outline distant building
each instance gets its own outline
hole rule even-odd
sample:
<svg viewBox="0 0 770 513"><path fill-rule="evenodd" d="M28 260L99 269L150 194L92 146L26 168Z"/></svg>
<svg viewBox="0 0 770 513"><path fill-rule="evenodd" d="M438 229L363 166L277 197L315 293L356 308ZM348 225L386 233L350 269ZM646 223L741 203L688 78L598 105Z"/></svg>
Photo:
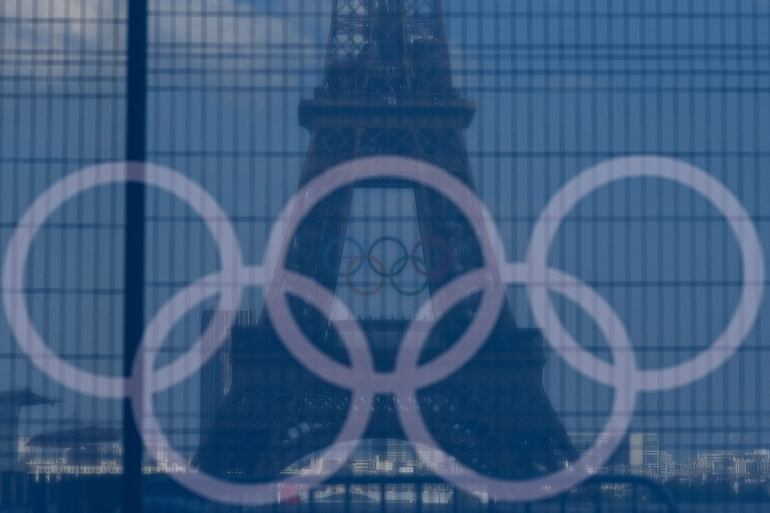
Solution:
<svg viewBox="0 0 770 513"><path fill-rule="evenodd" d="M698 454L696 461L696 467L698 471L703 479L716 478L728 478L735 475L735 463L736 457L735 453L728 451L716 451L712 452Z"/></svg>
<svg viewBox="0 0 770 513"><path fill-rule="evenodd" d="M15 471L20 469L21 465L19 458L19 436L18 427L21 408L39 405L51 405L57 402L34 393L29 389L23 389L0 392L0 471Z"/></svg>
<svg viewBox="0 0 770 513"><path fill-rule="evenodd" d="M576 451L580 454L582 454L593 449L600 440L605 440L608 438L602 434L594 432L577 432L568 434ZM607 467L616 467L627 466L629 463L629 441L627 436L621 443L615 452L605 465Z"/></svg>
<svg viewBox="0 0 770 513"><path fill-rule="evenodd" d="M654 433L630 433L622 441L615 452L605 465L606 468L625 468L657 475L660 465L660 445L659 436ZM599 441L607 439L603 434L592 432L578 432L568 434L577 452L582 454L593 449Z"/></svg>
<svg viewBox="0 0 770 513"><path fill-rule="evenodd" d="M351 460L350 465L353 475L364 475L373 473L374 467L374 461L369 458L355 458Z"/></svg>
<svg viewBox="0 0 770 513"><path fill-rule="evenodd" d="M747 475L754 477L760 477L770 475L770 450L766 449L758 449L746 453L745 455L747 468Z"/></svg>
<svg viewBox="0 0 770 513"><path fill-rule="evenodd" d="M404 440L392 439L388 439L386 442L386 459L393 462L397 467L403 465L412 459L412 451L409 443Z"/></svg>
<svg viewBox="0 0 770 513"><path fill-rule="evenodd" d="M660 465L660 443L658 434L654 433L631 433L629 436L629 464L632 468L636 467L653 473L657 473Z"/></svg>
<svg viewBox="0 0 770 513"><path fill-rule="evenodd" d="M671 479L677 475L677 465L673 455L665 451L661 451L658 470L658 474L661 480L666 480Z"/></svg>
<svg viewBox="0 0 770 513"><path fill-rule="evenodd" d="M80 467L98 467L104 458L102 454L108 454L110 448L121 440L121 430L94 426L78 426L73 428L54 431L38 434L30 438L27 445L45 450L54 450L60 452L67 464Z"/></svg>
<svg viewBox="0 0 770 513"><path fill-rule="evenodd" d="M393 461L388 459L382 459L377 456L375 458L375 466L374 470L376 474L391 474L394 472L395 466Z"/></svg>

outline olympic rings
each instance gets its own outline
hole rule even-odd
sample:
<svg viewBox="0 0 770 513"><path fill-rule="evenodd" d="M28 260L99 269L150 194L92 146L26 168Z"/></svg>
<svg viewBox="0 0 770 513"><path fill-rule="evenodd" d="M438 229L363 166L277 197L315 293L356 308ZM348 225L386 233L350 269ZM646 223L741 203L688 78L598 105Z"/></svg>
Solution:
<svg viewBox="0 0 770 513"><path fill-rule="evenodd" d="M314 305L331 303L346 312L346 307L313 281L286 270L274 270L269 276L261 266L247 267L242 264L240 248L232 224L216 201L198 185L173 170L155 164L107 163L88 167L55 183L37 199L23 215L6 251L3 264L3 306L18 344L40 371L64 386L88 395L105 398L131 398L135 418L146 449L157 462L162 455L182 468L187 468L187 461L170 445L154 415L152 396L181 382L202 367L226 341L233 319L226 315L215 316L195 344L181 357L159 369L153 368L158 352L169 332L188 311L209 297L219 295L218 313L238 309L244 285L266 287L270 278L279 281L288 292L300 291L297 295ZM145 330L136 358L132 374L129 378L100 376L78 369L56 356L44 343L31 322L26 306L25 289L23 285L26 261L33 239L46 219L69 199L95 187L129 182L143 183L171 193L189 205L205 221L218 247L223 270L200 279L180 291L158 311ZM326 477L317 475L306 479L297 477L256 484L238 484L203 474L204 473L170 473L171 478L194 493L222 503L255 506L275 503L283 486L292 485L291 492L297 494L321 484ZM369 419L354 415L355 410L370 411L372 396L362 387L354 388L352 411L336 441L360 440ZM367 347L363 333L359 330L339 330L356 370L365 375L373 368L371 355L362 351Z"/></svg>
<svg viewBox="0 0 770 513"><path fill-rule="evenodd" d="M295 495L316 487L326 480L327 476L295 476L262 483L243 484L217 478L202 472L169 473L171 478L192 492L223 504L256 506L271 504L288 491ZM139 381L134 379L129 390L133 411L145 448L157 462L161 457L181 468L188 468L188 460L175 449L165 435L155 413L153 394L158 387L139 386ZM168 308L159 312L147 327L134 367L133 375L144 383L153 381L157 375L154 367L160 347L159 341L163 341L188 309L200 303L206 296L192 296L184 289L168 304L181 303L185 308ZM353 390L353 396L348 416L334 443L322 453L331 462L329 472L335 473L342 468L355 449L355 444L345 443L358 441L365 434L369 416L361 416L358 411L371 411L374 395L363 387L356 386ZM289 271L284 271L285 275L280 278L286 291L298 295L320 310L326 304L339 302L328 291L309 279ZM371 356L367 351L366 337L359 327L355 326L353 330L338 330L355 368L364 374L373 372L374 364ZM240 277L245 284L256 286L264 284L263 275L246 271Z"/></svg>
<svg viewBox="0 0 770 513"><path fill-rule="evenodd" d="M549 202L535 225L525 262L507 262L496 224L473 191L441 168L402 157L373 157L345 163L322 174L296 194L273 226L261 265L245 266L233 226L218 203L199 186L173 170L152 164L110 163L88 167L53 184L23 214L9 242L2 266L3 306L16 341L38 369L66 387L91 396L118 399L128 397L146 449L156 460L162 451L171 462L186 468L186 460L172 447L155 415L153 395L185 380L204 365L227 338L231 325L211 322L188 352L156 370L157 354L174 326L193 308L212 296L219 296L218 312L238 309L244 287L260 287L265 291L267 312L287 349L309 372L352 393L352 403L340 434L329 449L344 455L320 475L249 484L235 483L198 472L170 474L180 485L208 499L232 505L255 506L276 503L282 491L297 494L317 486L343 466L367 428L375 393L395 394L400 422L422 460L446 481L468 492L485 492L498 500L533 501L555 496L586 480L594 471L606 463L626 435L639 392L673 389L701 379L725 363L738 349L755 324L764 292L764 255L756 229L744 207L725 186L701 170L680 161L657 157L626 157L599 164L575 177ZM30 320L24 286L26 262L36 233L55 210L80 193L99 186L140 182L167 192L188 204L206 222L219 251L221 270L199 279L176 293L147 324L130 378L108 377L80 370L52 353ZM349 355L350 365L343 365L320 351L305 335L288 306L287 293L297 297L326 314L337 308L349 316L348 308L331 292L310 279L285 268L285 259L297 227L319 202L339 189L363 180L398 177L433 189L457 206L477 236L485 266L463 274L433 293L414 318L423 320L431 310L436 323L467 296L482 293L482 301L471 324L456 343L435 359L420 365L419 358L430 331L414 321L404 336L393 373L378 372L361 326L338 331ZM576 278L548 266L548 252L563 220L583 198L614 181L642 177L662 179L687 187L708 199L726 218L742 253L744 287L737 309L723 333L703 353L686 362L665 369L639 369L625 324L600 294ZM525 285L534 317L547 342L571 366L584 375L615 389L611 414L597 446L564 469L545 476L517 481L484 476L458 463L438 446L421 415L416 392L449 377L474 357L495 326L505 297L505 284ZM583 309L601 330L613 354L610 364L580 347L560 321L549 299L552 291ZM405 253L389 267L353 240L358 253L345 267L344 274L352 275L366 263L386 282L411 263L419 273L428 256L417 256L425 242L418 243L409 255L401 242L385 236L372 246L395 241ZM333 246L327 245L322 258L329 268ZM446 243L447 260L445 272L453 265L451 247ZM343 237L329 244L352 241Z"/></svg>
<svg viewBox="0 0 770 513"><path fill-rule="evenodd" d="M362 296L372 296L378 293L384 288L387 281L387 274L385 271L385 264L378 258L368 254L365 258L359 257L353 257L347 267L345 273L347 277L347 285L350 290ZM361 268L361 263L365 260L368 262L370 267L380 276L380 282L372 288L366 289L359 288L352 280L353 272L350 271L355 267Z"/></svg>
<svg viewBox="0 0 770 513"><path fill-rule="evenodd" d="M352 243L358 251L359 255L363 255L364 251L363 248L358 241L350 237L338 237L327 243L323 253L323 261L327 271L334 273L342 277L348 277L359 271L364 263L364 259L360 258L356 266L349 267L341 273L339 269L334 267L332 261L333 256L332 251L335 250L335 246L341 242L345 243L348 242Z"/></svg>
<svg viewBox="0 0 770 513"><path fill-rule="evenodd" d="M552 290L586 308L586 312L598 321L599 327L610 344L614 364L612 378L615 391L611 416L594 448L585 452L578 460L566 468L543 477L520 480L506 480L481 475L458 462L439 448L420 414L414 386L405 387L397 393L398 412L405 434L413 443L418 454L426 465L441 478L470 493L483 492L498 500L517 501L534 501L561 494L589 478L592 473L608 461L622 442L632 419L637 393L634 382L627 379L627 373L636 368L631 343L624 326L612 309L595 291L565 273L549 270L549 276L554 284ZM414 368L427 340L428 331L423 328L410 328L405 336L403 345L411 350L400 352L396 365L396 373ZM530 284L532 279L525 267L520 265L515 267L509 283ZM450 301L442 301L434 312L437 319L443 317L454 304ZM472 291L472 274L468 284Z"/></svg>
<svg viewBox="0 0 770 513"><path fill-rule="evenodd" d="M487 264L479 284L483 292L480 308L490 312L500 312L506 293L500 282L495 250L501 246L498 240L490 240L485 228L489 220L476 195L463 183L440 168L421 161L400 157L370 157L348 162L325 171L300 190L284 209L270 236L263 263L269 275L274 269L281 268L293 239L289 234L294 234L302 221L319 202L341 188L363 181L384 178L399 178L429 187L442 194L458 207L476 233L484 260ZM310 371L331 383L346 389L363 379L359 385L380 393L390 393L404 382L434 383L453 373L473 357L494 328L494 323L476 316L457 342L443 353L407 376L377 373L362 377L360 371L345 366L319 350L306 336L291 314L286 296L280 291L280 280L273 280L266 297L267 309L273 319L273 325L292 356ZM331 313L331 304L322 313Z"/></svg>
<svg viewBox="0 0 770 513"><path fill-rule="evenodd" d="M403 288L396 280L396 275L391 271L390 280L392 288L405 297L416 297L423 293L429 286L429 283L426 279L420 287L410 290ZM408 261L412 261L416 269L420 260L424 264L424 260L413 255L404 256L394 262L393 267L401 266L406 266Z"/></svg>
<svg viewBox="0 0 770 513"><path fill-rule="evenodd" d="M368 256L372 256L376 247L387 242L394 243L402 252L404 256L408 255L407 249L402 241L394 237L385 236L378 239L370 245L368 252ZM409 260L403 260L402 264L402 257L394 263L389 272L379 271L373 268L373 271L381 277L393 279L397 275L404 271Z"/></svg>
<svg viewBox="0 0 770 513"><path fill-rule="evenodd" d="M337 237L326 244L323 251L323 260L326 270L339 276L345 278L348 289L361 296L368 297L379 293L389 281L393 289L403 296L412 297L418 296L428 288L431 281L443 278L449 270L453 262L451 248L448 242L436 236L430 236L426 239L421 239L415 244L411 254L402 240L392 236L382 236L370 244L368 250L364 251L362 244L355 238L347 237ZM423 284L410 291L397 283L396 278L405 271L410 262L418 274L427 279ZM339 244L348 242L352 244L358 255L351 257L343 257L343 260L349 260L348 264L341 267L342 271L333 264L333 253ZM353 278L363 267L366 263L372 272L380 278L373 287L365 289L353 283ZM382 258L374 259L375 253L378 248L388 243L396 247L400 255L388 268ZM440 248L440 266L436 269L428 269L426 263L426 256L418 255L428 247L435 247Z"/></svg>

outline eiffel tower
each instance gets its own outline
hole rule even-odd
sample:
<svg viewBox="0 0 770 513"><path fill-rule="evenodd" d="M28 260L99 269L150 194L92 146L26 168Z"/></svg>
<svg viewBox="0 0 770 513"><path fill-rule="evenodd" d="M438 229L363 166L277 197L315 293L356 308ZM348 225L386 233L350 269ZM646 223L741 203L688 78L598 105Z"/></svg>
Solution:
<svg viewBox="0 0 770 513"><path fill-rule="evenodd" d="M453 87L441 0L335 0L323 78L313 97L299 105L299 123L312 134L300 187L340 162L371 155L400 155L427 161L443 168L475 190L463 133L475 116L475 106ZM541 385L545 356L538 331L517 328L509 306L504 306L491 337L471 362L444 382L420 391L418 397L427 425L444 450L472 469L502 478L531 478L561 467L576 454ZM233 479L256 481L274 479L291 464L331 444L345 419L351 395L314 377L288 354L273 331L268 314L262 314L252 328L236 328L231 345L232 384L202 438L194 463L206 471ZM410 183L382 180L360 186L385 189L397 187L413 190L419 230L423 240L442 239L453 249L450 269L439 274L430 271L447 263L436 249L423 248L430 292L483 264L480 247L467 222L448 201L432 191ZM318 249L347 234L353 187L335 193L313 210L297 232L286 262L287 267L310 277L331 290L336 290L340 274L324 263ZM347 363L346 353L329 321L297 299L290 306L309 338L332 357ZM470 298L459 305L434 329L421 361L427 361L457 340L477 309L479 298ZM407 325L404 320L366 319L362 321L380 371L389 367L394 357L378 341L399 340ZM377 398L366 439L403 439L391 396ZM342 249L331 255L339 268Z"/></svg>

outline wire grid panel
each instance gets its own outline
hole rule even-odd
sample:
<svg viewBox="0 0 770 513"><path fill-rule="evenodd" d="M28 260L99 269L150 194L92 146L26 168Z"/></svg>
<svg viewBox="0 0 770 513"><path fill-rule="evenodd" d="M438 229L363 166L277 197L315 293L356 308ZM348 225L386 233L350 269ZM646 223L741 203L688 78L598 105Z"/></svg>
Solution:
<svg viewBox="0 0 770 513"><path fill-rule="evenodd" d="M556 2L444 0L443 9L455 86L478 107L465 139L479 195L492 212L512 261L524 258L533 225L548 200L572 178L589 167L615 157L643 154L670 156L702 168L736 195L753 219L763 243L768 239L768 121L770 113L768 6L759 1ZM297 107L322 81L332 10L332 1L149 1L147 159L180 171L220 201L234 225L247 262L258 263L274 219L297 189L311 137L298 124ZM681 187L649 178L616 183L585 199L565 221L550 256L550 265L579 277L606 298L626 324L641 367L656 368L682 362L704 350L730 319L743 285L739 249L720 214L703 199ZM54 181L90 163L123 159L125 132L126 7L124 2L15 0L0 5L0 37L2 44L0 95L0 235L5 246L23 211ZM770 472L770 405L767 398L767 302L763 303L758 322L739 352L710 377L678 390L641 395L627 441L606 471L643 473L661 481L692 511L761 511ZM26 280L29 311L46 341L68 361L90 371L116 375L122 370L123 230L125 205L120 187L107 187L81 195L52 216L33 247ZM1 440L3 462L26 468L65 457L59 448L18 447L18 439L89 425L120 430L120 403L76 394L41 375L17 346L4 318L0 323L0 391L30 389L59 403L22 409L19 430ZM218 269L217 252L201 220L172 196L150 189L147 202L146 305L148 317L188 282ZM200 373L156 398L161 425L181 453L194 460L213 403L234 385L230 355L222 354ZM544 386L577 450L588 450L607 419L613 391L579 374L554 353L544 369ZM350 231L359 239L371 241L394 233L414 246L414 206L397 190L383 201L369 189L355 193ZM564 323L586 349L609 361L608 345L593 322L577 306L553 297ZM216 297L191 309L164 345L158 366L183 353L200 333ZM342 289L361 316L408 316L413 305L388 288L382 294L364 299ZM513 286L508 293L519 325L536 326L523 291ZM242 312L260 311L264 301L258 290L248 290ZM120 445L99 447L101 461L121 462ZM206 400L207 378L223 388ZM367 287L378 275L370 271L357 285ZM148 473L163 470L147 459Z"/></svg>

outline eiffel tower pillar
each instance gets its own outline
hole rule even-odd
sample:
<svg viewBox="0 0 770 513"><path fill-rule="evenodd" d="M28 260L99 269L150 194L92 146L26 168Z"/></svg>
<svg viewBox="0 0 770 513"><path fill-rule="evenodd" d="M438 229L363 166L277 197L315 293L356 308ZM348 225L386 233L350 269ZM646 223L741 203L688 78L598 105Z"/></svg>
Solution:
<svg viewBox="0 0 770 513"><path fill-rule="evenodd" d="M401 155L423 160L441 167L475 190L463 133L474 117L475 107L453 87L440 0L335 0L323 79L313 99L301 102L298 120L312 135L300 187L339 162L372 155ZM474 360L444 382L421 391L418 396L428 426L444 449L469 467L501 478L530 477L561 467L575 452L542 387L543 351L538 332L518 328L506 304L490 337ZM351 396L315 378L290 357L274 333L266 314L250 334L234 341L231 353L233 383L195 459L207 472L250 480L271 479L293 462L331 443L344 420ZM423 240L441 239L452 249L450 262L434 248L423 248L430 292L483 264L480 247L467 222L448 201L432 191L407 183L386 180L361 185L370 188L411 188L414 192L420 234ZM339 275L326 265L319 249L347 234L353 188L336 192L312 211L298 230L286 263L287 267L308 276L334 291ZM474 314L479 298L469 298L454 309L432 334L422 360L428 360L456 341ZM291 307L311 340L340 362L348 358L326 318L297 300ZM403 438L390 397L378 397L367 437L385 439ZM391 333L398 337L405 327L397 321L371 319L362 322L367 335ZM376 361L388 358L373 347ZM333 256L339 267L341 253Z"/></svg>

